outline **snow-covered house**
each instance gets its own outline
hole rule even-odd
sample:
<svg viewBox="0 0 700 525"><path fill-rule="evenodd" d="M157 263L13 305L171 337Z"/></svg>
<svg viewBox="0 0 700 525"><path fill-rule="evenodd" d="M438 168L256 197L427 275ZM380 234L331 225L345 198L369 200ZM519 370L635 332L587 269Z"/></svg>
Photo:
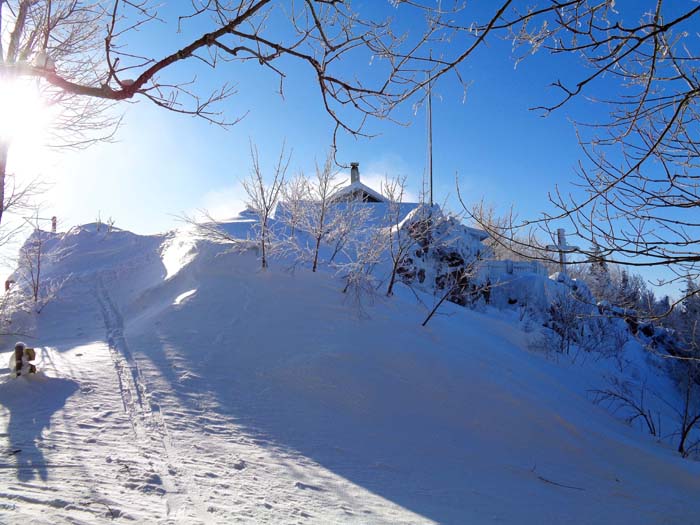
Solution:
<svg viewBox="0 0 700 525"><path fill-rule="evenodd" d="M360 226L386 226L388 222L394 222L394 218L389 219L390 214L398 212L399 222L403 221L412 211L419 207L419 203L411 202L392 203L389 198L360 181L359 163L354 161L351 165L350 183L346 186L340 188L330 197L329 216L339 213L345 213L349 207L356 208L359 204L364 210L365 222ZM314 202L309 200L302 203L291 203L283 200L278 203L275 213L275 219L282 221L288 220L295 212L294 208L300 204L304 207L312 206Z"/></svg>

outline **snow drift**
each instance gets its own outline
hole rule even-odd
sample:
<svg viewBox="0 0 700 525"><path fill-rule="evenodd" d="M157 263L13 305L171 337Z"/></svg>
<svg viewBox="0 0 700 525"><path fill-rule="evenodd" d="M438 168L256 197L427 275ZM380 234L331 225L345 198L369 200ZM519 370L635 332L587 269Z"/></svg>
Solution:
<svg viewBox="0 0 700 525"><path fill-rule="evenodd" d="M40 348L42 376L9 381L0 385L1 418L6 449L1 471L0 521L45 523L144 522L191 523L692 523L699 513L700 468L592 403L586 389L601 382L607 363L559 364L530 349L530 335L516 329L507 317L448 305L426 328L419 327L426 310L400 285L393 299L378 298L359 316L356 305L339 291L341 285L332 275L277 267L261 273L254 251L233 254L227 247L193 239L184 232L144 237L121 231L107 233L88 226L52 238L46 277L65 281L59 294L37 315L19 318L36 336L27 343ZM654 369L636 347L628 349L634 374L654 376Z"/></svg>

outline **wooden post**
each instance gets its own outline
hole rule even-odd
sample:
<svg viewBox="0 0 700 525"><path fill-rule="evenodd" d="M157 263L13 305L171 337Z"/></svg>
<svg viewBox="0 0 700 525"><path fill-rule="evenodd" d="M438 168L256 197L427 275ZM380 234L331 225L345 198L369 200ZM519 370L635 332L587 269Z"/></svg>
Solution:
<svg viewBox="0 0 700 525"><path fill-rule="evenodd" d="M24 361L26 360L28 366L26 372L33 375L37 370L35 365L30 362L36 360L36 353L34 349L21 346L16 346L14 351L15 369L16 378L17 377L21 376L24 366Z"/></svg>
<svg viewBox="0 0 700 525"><path fill-rule="evenodd" d="M24 351L24 349L20 347L16 347L14 353L15 351L15 369L16 375L18 378L21 374L22 363L22 359Z"/></svg>
<svg viewBox="0 0 700 525"><path fill-rule="evenodd" d="M553 251L558 251L559 253L560 273L565 274L566 272L565 268L566 262L566 253L574 252L580 248L576 246L568 246L566 243L566 234L564 228L559 228L557 231L557 244L553 245L547 245L546 248Z"/></svg>

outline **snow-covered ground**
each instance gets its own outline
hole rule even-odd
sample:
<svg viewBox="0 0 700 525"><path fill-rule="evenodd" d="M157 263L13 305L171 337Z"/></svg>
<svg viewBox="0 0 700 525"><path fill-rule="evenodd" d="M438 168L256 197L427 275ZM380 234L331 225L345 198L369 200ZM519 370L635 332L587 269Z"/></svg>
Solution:
<svg viewBox="0 0 700 525"><path fill-rule="evenodd" d="M449 306L424 329L420 325L426 313L411 293L400 290L390 299L379 297L361 314L331 275L275 266L262 273L254 253L233 254L214 244L194 241L184 233L145 237L118 230L109 234L88 227L53 239L48 247L55 259L45 269L47 279L69 278L61 292L26 328L36 335L26 342L39 348L39 375L0 382L0 438L5 446L0 471L0 523L416 523L589 523L690 524L700 517L700 464L682 458L667 444L659 443L592 403L586 389L600 383L603 365L590 360L582 364L557 363L530 348L529 337L503 316ZM641 373L645 373L644 357L636 357Z"/></svg>

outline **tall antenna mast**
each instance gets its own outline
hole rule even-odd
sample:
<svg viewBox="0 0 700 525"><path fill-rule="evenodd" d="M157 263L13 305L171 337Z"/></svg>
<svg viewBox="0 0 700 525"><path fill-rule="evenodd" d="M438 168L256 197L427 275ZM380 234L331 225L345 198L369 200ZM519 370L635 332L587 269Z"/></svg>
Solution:
<svg viewBox="0 0 700 525"><path fill-rule="evenodd" d="M432 155L433 151L432 142L432 101L431 82L429 79L428 86L428 98L427 107L428 129L428 160L429 182L429 200L431 209L433 205L433 160Z"/></svg>

